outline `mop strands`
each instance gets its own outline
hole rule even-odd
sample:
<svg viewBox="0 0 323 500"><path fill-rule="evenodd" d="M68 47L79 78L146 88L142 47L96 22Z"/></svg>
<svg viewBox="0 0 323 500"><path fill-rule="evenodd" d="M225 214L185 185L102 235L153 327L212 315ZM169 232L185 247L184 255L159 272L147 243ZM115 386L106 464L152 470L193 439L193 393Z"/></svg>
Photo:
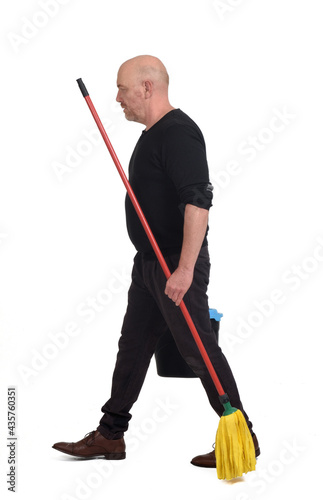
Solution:
<svg viewBox="0 0 323 500"><path fill-rule="evenodd" d="M220 420L216 436L215 450L217 473L219 479L225 479L229 480L240 476L244 473L255 470L256 463L254 443L245 419L241 411L231 406L227 394L219 398L225 409L225 410Z"/></svg>
<svg viewBox="0 0 323 500"><path fill-rule="evenodd" d="M228 396L224 391L194 324L183 300L182 300L179 306L217 390L220 400L223 405L225 410L219 424L216 437L216 446L215 450L216 456L217 471L219 479L232 479L240 476L244 473L255 470L255 449L252 438L244 417L241 411L231 406ZM155 239L127 178L98 115L87 90L81 78L77 81L82 94L85 99L123 182L126 188L131 201L150 242L167 280L171 275L169 269Z"/></svg>

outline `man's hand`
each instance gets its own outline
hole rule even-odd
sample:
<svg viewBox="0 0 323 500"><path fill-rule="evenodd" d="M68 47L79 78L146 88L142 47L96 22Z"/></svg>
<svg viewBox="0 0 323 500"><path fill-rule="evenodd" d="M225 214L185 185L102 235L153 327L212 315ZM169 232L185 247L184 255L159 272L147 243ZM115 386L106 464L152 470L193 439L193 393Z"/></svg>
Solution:
<svg viewBox="0 0 323 500"><path fill-rule="evenodd" d="M188 289L189 289L193 280L193 272L195 271L188 270L178 267L174 272L169 278L166 284L165 293L169 298L175 302L176 306L180 306L179 305Z"/></svg>

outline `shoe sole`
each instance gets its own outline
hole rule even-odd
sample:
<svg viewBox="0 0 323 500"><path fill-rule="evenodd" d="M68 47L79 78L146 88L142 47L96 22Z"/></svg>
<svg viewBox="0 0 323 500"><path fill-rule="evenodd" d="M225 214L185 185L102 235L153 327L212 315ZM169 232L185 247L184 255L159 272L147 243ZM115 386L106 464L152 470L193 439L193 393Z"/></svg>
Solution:
<svg viewBox="0 0 323 500"><path fill-rule="evenodd" d="M206 468L216 468L216 465L205 465L201 463L194 463L192 460L190 463L195 466L197 467ZM260 449L258 448L255 455L257 460L258 456L259 458L260 453Z"/></svg>
<svg viewBox="0 0 323 500"><path fill-rule="evenodd" d="M121 460L126 458L126 452L116 453L101 454L89 455L86 456L82 455L78 455L58 448L53 446L53 448L61 452L77 458L89 459L98 458L104 458L108 460Z"/></svg>
<svg viewBox="0 0 323 500"><path fill-rule="evenodd" d="M126 454L125 452L123 453L113 453L104 455L106 459L111 460L121 460L126 458Z"/></svg>
<svg viewBox="0 0 323 500"><path fill-rule="evenodd" d="M191 460L191 464L197 467L206 468L216 468L216 466L214 465L205 465L194 463Z"/></svg>

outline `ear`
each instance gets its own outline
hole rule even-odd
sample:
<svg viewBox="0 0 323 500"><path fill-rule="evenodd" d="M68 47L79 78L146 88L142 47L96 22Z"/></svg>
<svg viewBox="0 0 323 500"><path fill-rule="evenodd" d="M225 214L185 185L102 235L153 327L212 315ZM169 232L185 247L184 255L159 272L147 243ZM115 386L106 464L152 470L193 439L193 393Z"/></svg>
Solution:
<svg viewBox="0 0 323 500"><path fill-rule="evenodd" d="M143 82L144 90L145 94L145 98L147 99L151 97L153 90L153 83L149 80L147 80Z"/></svg>

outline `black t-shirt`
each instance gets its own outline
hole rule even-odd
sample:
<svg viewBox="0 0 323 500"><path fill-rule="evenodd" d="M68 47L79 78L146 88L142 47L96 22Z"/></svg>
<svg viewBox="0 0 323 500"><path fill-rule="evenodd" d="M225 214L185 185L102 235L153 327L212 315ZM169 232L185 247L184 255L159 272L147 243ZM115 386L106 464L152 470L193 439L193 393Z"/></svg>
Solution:
<svg viewBox="0 0 323 500"><path fill-rule="evenodd" d="M183 236L184 208L187 203L203 208L208 209L212 206L212 186L209 182L209 177L204 138L201 131L192 119L179 109L174 109L165 115L147 131L143 131L134 149L129 166L129 181L152 232L161 250L165 255L174 252L181 251ZM125 204L128 235L138 252L152 254L153 250L130 199L127 194ZM203 246L207 244L206 232Z"/></svg>

